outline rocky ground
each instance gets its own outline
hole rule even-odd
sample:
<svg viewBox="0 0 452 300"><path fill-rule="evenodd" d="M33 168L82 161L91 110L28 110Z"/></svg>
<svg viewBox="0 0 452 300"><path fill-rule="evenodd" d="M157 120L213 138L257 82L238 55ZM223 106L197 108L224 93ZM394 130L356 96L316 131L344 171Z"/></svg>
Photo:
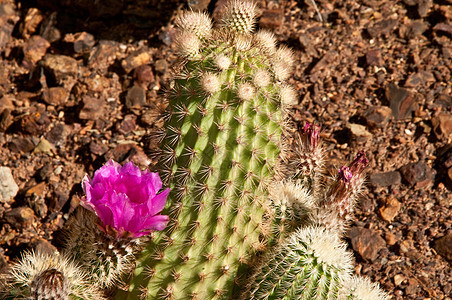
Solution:
<svg viewBox="0 0 452 300"><path fill-rule="evenodd" d="M370 277L384 288L393 299L451 299L452 289L452 73L452 2L448 0L373 0L351 1L308 0L304 1L258 1L260 12L258 27L273 30L279 41L293 48L297 59L295 74L291 79L300 94L299 104L291 111L292 118L301 125L305 120L322 124L322 137L329 157L328 166L332 170L348 161L362 148L370 158L369 179L352 226L347 235L356 260L356 272ZM151 137L152 132L164 125L160 114L166 109L160 95L169 79L171 66L175 61L173 19L182 8L207 9L215 16L215 9L225 1L107 0L103 1L49 0L23 1L0 0L0 267L5 267L25 249L59 247L60 232L70 214L78 205L82 192L80 183L85 173L91 173L110 158L122 163L131 160L140 166L155 170L155 159L150 154L159 147Z"/></svg>

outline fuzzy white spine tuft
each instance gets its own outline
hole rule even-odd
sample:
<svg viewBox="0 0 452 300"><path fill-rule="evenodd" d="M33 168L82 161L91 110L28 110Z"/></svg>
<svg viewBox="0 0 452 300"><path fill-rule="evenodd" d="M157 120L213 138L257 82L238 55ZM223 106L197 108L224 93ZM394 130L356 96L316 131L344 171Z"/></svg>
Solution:
<svg viewBox="0 0 452 300"><path fill-rule="evenodd" d="M238 97L243 101L248 101L254 98L255 94L255 88L249 83L243 83L239 85L237 92Z"/></svg>
<svg viewBox="0 0 452 300"><path fill-rule="evenodd" d="M205 73L202 77L201 81L201 85L203 89L203 90L209 94L213 94L219 91L221 87L221 84L219 80L218 76L212 73Z"/></svg>
<svg viewBox="0 0 452 300"><path fill-rule="evenodd" d="M212 27L212 22L210 18L207 14L200 12L188 11L190 12L185 12L176 19L175 24L179 28L181 32L189 32L195 34L199 39L207 38L211 35Z"/></svg>

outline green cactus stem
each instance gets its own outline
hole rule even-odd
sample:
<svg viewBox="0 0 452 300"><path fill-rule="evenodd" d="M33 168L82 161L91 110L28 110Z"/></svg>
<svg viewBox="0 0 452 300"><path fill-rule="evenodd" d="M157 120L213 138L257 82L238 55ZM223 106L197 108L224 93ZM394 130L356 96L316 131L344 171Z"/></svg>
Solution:
<svg viewBox="0 0 452 300"><path fill-rule="evenodd" d="M220 27L214 30L203 14L192 12L186 13L176 22L179 26L178 46L181 54L186 59L175 78L168 96L170 113L166 125L166 136L162 143L161 174L171 189L168 210L171 220L166 232L154 234L153 239L142 253L130 286L129 299L143 298L148 299L226 299L230 297L238 269L248 262L253 253L264 248L271 233L267 224L271 217L267 206L268 184L278 173L278 160L283 148L281 137L286 120L284 107L296 101L296 92L284 82L291 70L291 52L286 48L278 48L264 39L269 33L251 33L255 19L254 4L249 2L232 1L227 7Z"/></svg>

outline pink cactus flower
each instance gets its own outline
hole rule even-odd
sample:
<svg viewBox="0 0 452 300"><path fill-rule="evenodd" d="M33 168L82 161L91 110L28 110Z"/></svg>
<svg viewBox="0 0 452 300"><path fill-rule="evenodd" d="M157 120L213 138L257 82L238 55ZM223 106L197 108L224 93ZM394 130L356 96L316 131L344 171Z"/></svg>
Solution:
<svg viewBox="0 0 452 300"><path fill-rule="evenodd" d="M131 237L135 238L150 234L153 231L159 231L165 228L169 220L168 216L159 214L164 208L170 189L165 189L159 194L157 194L162 187L162 183L158 173L152 173L148 171L141 172L138 167L131 162L127 163L123 166L110 159L106 164L96 171L92 179L86 174L81 184L86 195L82 200L82 206L96 213L102 223L100 227L107 233L113 233L118 237Z"/></svg>

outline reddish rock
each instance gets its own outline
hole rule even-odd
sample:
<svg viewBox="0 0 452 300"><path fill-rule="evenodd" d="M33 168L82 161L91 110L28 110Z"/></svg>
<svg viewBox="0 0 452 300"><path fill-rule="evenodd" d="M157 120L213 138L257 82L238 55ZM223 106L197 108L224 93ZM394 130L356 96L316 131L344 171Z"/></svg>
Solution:
<svg viewBox="0 0 452 300"><path fill-rule="evenodd" d="M392 221L398 214L400 210L401 206L401 204L396 198L392 197L388 197L385 201L384 205L379 209L379 212L382 219L388 222L392 222Z"/></svg>
<svg viewBox="0 0 452 300"><path fill-rule="evenodd" d="M69 96L69 92L63 87L53 87L49 88L44 88L42 96L42 99L47 103L51 105L57 106L62 105L67 101Z"/></svg>
<svg viewBox="0 0 452 300"><path fill-rule="evenodd" d="M97 155L101 155L105 154L108 150L109 148L107 145L95 140L94 140L90 142L89 148L91 153Z"/></svg>
<svg viewBox="0 0 452 300"><path fill-rule="evenodd" d="M377 66L381 67L383 65L383 61L381 55L381 51L378 49L372 49L374 50L369 50L366 54L366 63L371 66Z"/></svg>
<svg viewBox="0 0 452 300"><path fill-rule="evenodd" d="M123 60L122 59L121 65L125 71L127 73L131 72L134 69L138 67L143 65L147 65L151 60L151 56L147 47L143 48L130 54Z"/></svg>
<svg viewBox="0 0 452 300"><path fill-rule="evenodd" d="M23 21L24 22L19 25L19 30L21 34L24 38L29 38L30 36L36 32L36 30L41 23L44 18L43 13L38 9L33 7L28 9Z"/></svg>
<svg viewBox="0 0 452 300"><path fill-rule="evenodd" d="M434 248L438 254L439 254L446 260L450 263L452 263L452 233L450 233L435 241L437 242L434 243Z"/></svg>
<svg viewBox="0 0 452 300"><path fill-rule="evenodd" d="M79 118L81 119L88 120L95 120L103 116L104 112L105 101L101 99L89 96L84 96L83 101L84 105L79 114Z"/></svg>
<svg viewBox="0 0 452 300"><path fill-rule="evenodd" d="M154 76L152 69L152 67L148 65L141 65L134 70L134 75L135 83L142 87L146 88L149 84L155 81Z"/></svg>
<svg viewBox="0 0 452 300"><path fill-rule="evenodd" d="M433 74L430 72L423 71L419 71L419 72L411 74L407 80L405 84L405 87L414 88L418 87L420 85L427 85L432 83L435 82L435 78Z"/></svg>
<svg viewBox="0 0 452 300"><path fill-rule="evenodd" d="M400 173L402 174L403 178L408 185L413 186L417 189L425 187L433 183L434 178L437 173L423 162L418 162L416 163L411 163L404 166L400 169Z"/></svg>
<svg viewBox="0 0 452 300"><path fill-rule="evenodd" d="M45 39L38 35L36 35L31 37L31 38L27 40L23 47L24 59L28 62L34 65L37 62L45 55L47 50L50 46L50 43Z"/></svg>
<svg viewBox="0 0 452 300"><path fill-rule="evenodd" d="M370 229L365 228L361 227L353 227L348 231L348 236L351 240L352 246L355 251L359 253L362 258L366 260L372 261L376 260L379 251L386 246L385 240L376 232Z"/></svg>
<svg viewBox="0 0 452 300"><path fill-rule="evenodd" d="M18 207L13 209L10 211L6 212L4 217L6 221L7 222L13 226L17 228L25 228L31 226L35 218L34 212L31 208L22 206L23 207Z"/></svg>
<svg viewBox="0 0 452 300"><path fill-rule="evenodd" d="M438 115L432 118L432 120L433 130L438 139L442 139L446 140L452 137L452 114L443 112Z"/></svg>
<svg viewBox="0 0 452 300"><path fill-rule="evenodd" d="M397 24L397 20L395 19L385 19L375 23L373 26L368 28L367 30L369 34L373 37L377 37L383 35L387 35L391 33L395 28Z"/></svg>
<svg viewBox="0 0 452 300"><path fill-rule="evenodd" d="M124 134L128 134L134 130L136 126L136 121L137 117L134 115L129 114L124 117L124 119L118 124L117 125L117 129L120 133Z"/></svg>
<svg viewBox="0 0 452 300"><path fill-rule="evenodd" d="M410 91L404 88L399 87L391 82L386 88L385 93L386 97L390 103L390 107L394 116L398 121L403 119L410 118L412 113L416 109L415 97Z"/></svg>
<svg viewBox="0 0 452 300"><path fill-rule="evenodd" d="M15 25L20 19L19 14L16 12L14 3L3 1L0 4L0 53L4 50L11 40L12 38L12 33L14 29Z"/></svg>

